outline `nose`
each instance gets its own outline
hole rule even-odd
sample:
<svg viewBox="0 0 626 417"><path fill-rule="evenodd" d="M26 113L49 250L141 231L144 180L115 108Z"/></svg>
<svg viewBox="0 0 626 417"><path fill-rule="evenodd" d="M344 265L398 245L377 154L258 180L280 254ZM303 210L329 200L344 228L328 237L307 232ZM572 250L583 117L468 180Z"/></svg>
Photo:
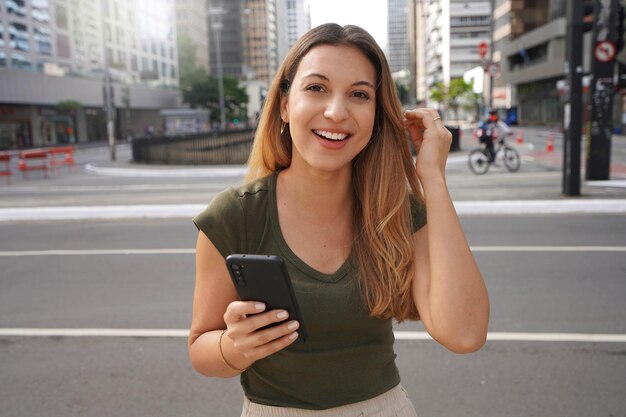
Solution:
<svg viewBox="0 0 626 417"><path fill-rule="evenodd" d="M342 96L332 96L326 107L324 113L324 117L334 122L340 122L344 120L348 117L348 110L345 102Z"/></svg>

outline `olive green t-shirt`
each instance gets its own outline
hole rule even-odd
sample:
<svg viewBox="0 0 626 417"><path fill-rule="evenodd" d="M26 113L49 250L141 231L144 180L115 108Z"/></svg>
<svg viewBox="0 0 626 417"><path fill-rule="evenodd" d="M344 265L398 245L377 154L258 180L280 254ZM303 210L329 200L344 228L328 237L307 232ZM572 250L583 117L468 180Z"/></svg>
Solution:
<svg viewBox="0 0 626 417"><path fill-rule="evenodd" d="M370 317L358 288L358 279L349 259L333 274L324 274L310 267L293 253L283 237L279 224L275 191L278 171L266 177L237 188L230 188L217 195L205 210L194 218L194 223L211 241L224 257L234 253L276 255L284 259L294 288L308 335L306 343L293 345L255 363L241 375L241 383L246 396L253 402L266 405L312 409L326 409L372 398L396 386L400 381L393 348L394 338L391 320L384 320ZM425 224L425 210L412 202L413 229L417 230Z"/></svg>

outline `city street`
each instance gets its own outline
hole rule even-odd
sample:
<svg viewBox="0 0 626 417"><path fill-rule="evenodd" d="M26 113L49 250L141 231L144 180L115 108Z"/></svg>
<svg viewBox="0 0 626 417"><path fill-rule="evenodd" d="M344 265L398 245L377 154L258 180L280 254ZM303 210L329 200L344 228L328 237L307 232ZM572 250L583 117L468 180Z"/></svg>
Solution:
<svg viewBox="0 0 626 417"><path fill-rule="evenodd" d="M194 248L197 231L189 218L223 188L242 182L243 167L161 167L132 165L128 145L120 145L117 162L110 162L105 147L79 149L74 173L62 168L48 178L14 176L11 184L0 186L0 415L15 417L50 416L239 416L243 395L237 380L208 379L192 371L186 348L194 279ZM514 417L543 416L592 417L626 417L626 256L626 188L619 185L626 182L626 139L615 139L611 181L602 184L584 183L582 198L565 198L561 193L560 140L553 153L545 152L547 133L529 129L522 144L516 144L523 156L522 170L512 174L497 166L483 177L470 174L465 155L476 144L466 130L460 152L451 153L448 165L449 185L469 241L487 283L491 300L490 340L480 352L468 355L454 355L427 338L419 322L396 325L397 362L406 388L421 417L449 416ZM503 212L495 214L488 208L498 206ZM52 207L60 207L62 213L52 214Z"/></svg>

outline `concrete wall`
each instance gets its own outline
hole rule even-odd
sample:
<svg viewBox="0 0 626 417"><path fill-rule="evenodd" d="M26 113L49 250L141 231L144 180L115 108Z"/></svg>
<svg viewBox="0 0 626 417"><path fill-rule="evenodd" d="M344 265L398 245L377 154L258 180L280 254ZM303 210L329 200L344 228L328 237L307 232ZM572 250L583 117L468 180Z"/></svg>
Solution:
<svg viewBox="0 0 626 417"><path fill-rule="evenodd" d="M71 100L79 101L84 107L103 107L103 82L98 80L76 78L72 77L58 77L10 69L0 69L0 103L42 105L57 105L60 101ZM144 85L129 85L131 108L155 109L172 108L180 106L180 91L173 89L151 88ZM124 85L114 84L115 103L118 108L123 106L122 99Z"/></svg>

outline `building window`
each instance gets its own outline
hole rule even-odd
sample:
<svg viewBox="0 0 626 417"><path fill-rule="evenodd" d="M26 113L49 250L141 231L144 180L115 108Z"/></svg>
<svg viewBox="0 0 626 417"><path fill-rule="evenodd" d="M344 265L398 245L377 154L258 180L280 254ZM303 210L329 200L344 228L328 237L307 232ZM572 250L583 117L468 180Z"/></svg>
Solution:
<svg viewBox="0 0 626 417"><path fill-rule="evenodd" d="M9 14L11 14L22 17L25 17L27 12L26 9L25 1L23 0L5 0L6 7Z"/></svg>
<svg viewBox="0 0 626 417"><path fill-rule="evenodd" d="M68 28L68 24L67 11L65 7L58 4L56 6L56 26L61 29L67 30Z"/></svg>
<svg viewBox="0 0 626 417"><path fill-rule="evenodd" d="M29 46L28 31L26 26L22 24L14 22L10 24L9 28L10 38L10 43L12 48L17 50L26 51L30 50Z"/></svg>
<svg viewBox="0 0 626 417"><path fill-rule="evenodd" d="M32 68L32 63L28 58L23 56L19 54L12 54L11 65L14 69L15 68L28 71L32 71L33 67Z"/></svg>
<svg viewBox="0 0 626 417"><path fill-rule="evenodd" d="M31 12L33 19L40 22L45 23L49 22L50 18L49 13L49 4L48 0L31 0L31 6L32 12Z"/></svg>
<svg viewBox="0 0 626 417"><path fill-rule="evenodd" d="M70 45L69 38L65 35L57 34L56 41L56 45L57 55L59 58L63 58L70 59Z"/></svg>
<svg viewBox="0 0 626 417"><path fill-rule="evenodd" d="M6 55L4 51L0 51L0 67L6 67Z"/></svg>
<svg viewBox="0 0 626 417"><path fill-rule="evenodd" d="M4 47L4 30L1 20L0 23L0 47Z"/></svg>
<svg viewBox="0 0 626 417"><path fill-rule="evenodd" d="M131 70L136 71L138 71L138 60L136 55L134 54L132 54L131 57Z"/></svg>
<svg viewBox="0 0 626 417"><path fill-rule="evenodd" d="M52 54L51 38L50 33L46 28L38 27L34 27L34 40L37 52L43 55L51 56Z"/></svg>

